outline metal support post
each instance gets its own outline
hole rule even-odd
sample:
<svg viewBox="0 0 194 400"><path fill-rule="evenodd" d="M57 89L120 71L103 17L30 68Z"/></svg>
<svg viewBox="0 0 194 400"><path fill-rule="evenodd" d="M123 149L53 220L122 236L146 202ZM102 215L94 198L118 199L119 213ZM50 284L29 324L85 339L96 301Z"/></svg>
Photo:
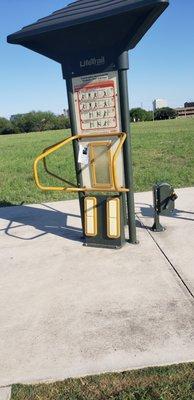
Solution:
<svg viewBox="0 0 194 400"><path fill-rule="evenodd" d="M67 78L66 83L68 100L69 108L69 115L71 127L71 130L72 136L78 134L76 120L74 105L73 91L72 80ZM81 173L78 161L78 156L79 152L78 145L77 141L74 141L73 144L74 157L77 183L78 188L79 187L83 187L83 185ZM79 198L80 210L81 213L82 227L84 230L84 217L83 202L82 200L84 196L84 193L80 192L78 194Z"/></svg>
<svg viewBox="0 0 194 400"><path fill-rule="evenodd" d="M133 180L132 154L131 145L130 121L129 114L129 108L128 87L127 74L127 70L119 70L119 76L120 96L121 114L121 118L122 130L127 133L127 138L125 142L123 152L124 150L124 158L125 178L126 188L130 189L128 193L126 194L127 198L128 216L129 242L133 244L137 244L136 230L135 211L134 197Z"/></svg>
<svg viewBox="0 0 194 400"><path fill-rule="evenodd" d="M165 231L165 229L160 223L160 218L158 217L160 217L158 213L156 212L158 211L155 211L154 218L154 224L152 228L153 231L156 232L161 232Z"/></svg>

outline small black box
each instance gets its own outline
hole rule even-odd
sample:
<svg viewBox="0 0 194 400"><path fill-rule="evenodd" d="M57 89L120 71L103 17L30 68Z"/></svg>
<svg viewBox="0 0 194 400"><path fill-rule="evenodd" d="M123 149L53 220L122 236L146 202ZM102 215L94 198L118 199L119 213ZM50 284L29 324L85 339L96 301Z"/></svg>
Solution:
<svg viewBox="0 0 194 400"><path fill-rule="evenodd" d="M158 183L160 184L155 184L153 188L154 202L154 208L158 215L168 216L174 211L175 205L175 200L177 199L177 195L175 194L174 189L170 184L166 183Z"/></svg>

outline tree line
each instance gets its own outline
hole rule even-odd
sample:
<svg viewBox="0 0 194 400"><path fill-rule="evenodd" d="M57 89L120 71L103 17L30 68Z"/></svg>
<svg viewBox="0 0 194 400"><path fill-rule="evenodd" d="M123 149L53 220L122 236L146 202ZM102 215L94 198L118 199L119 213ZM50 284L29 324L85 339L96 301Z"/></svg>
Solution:
<svg viewBox="0 0 194 400"><path fill-rule="evenodd" d="M132 108L130 111L130 116L131 122L137 122L148 121L157 120L174 119L178 116L178 112L175 110L169 107L165 107L163 108L157 109L154 111L148 111L144 109L140 108Z"/></svg>
<svg viewBox="0 0 194 400"><path fill-rule="evenodd" d="M25 114L18 114L13 116L9 119L3 118L0 117L0 134L14 134L21 133L38 132L51 130L66 129L70 128L70 122L69 118L62 115L56 115L50 111L44 112L39 111L37 112L33 111ZM147 111L141 108L134 108L130 110L130 116L131 122L151 121L154 119L156 120L173 119L177 117L177 113L174 109L167 107L158 109L153 113L153 111Z"/></svg>
<svg viewBox="0 0 194 400"><path fill-rule="evenodd" d="M25 114L18 114L13 116L9 119L4 118L0 118L0 134L12 134L21 133L38 132L50 130L65 129L70 128L70 123L69 118L62 115L56 115L50 111L44 112L39 111L37 112L33 111Z"/></svg>

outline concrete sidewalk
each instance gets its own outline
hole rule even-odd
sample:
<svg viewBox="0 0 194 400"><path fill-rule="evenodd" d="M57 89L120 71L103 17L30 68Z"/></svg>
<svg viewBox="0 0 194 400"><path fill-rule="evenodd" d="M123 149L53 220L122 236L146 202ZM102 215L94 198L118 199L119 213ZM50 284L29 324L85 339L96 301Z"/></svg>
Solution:
<svg viewBox="0 0 194 400"><path fill-rule="evenodd" d="M167 228L166 232L158 233L152 233L152 236L178 273L190 290L194 295L194 188L177 189L178 198L176 202L176 207L175 211L171 217L162 217L161 220L163 226ZM153 225L153 210L151 205L153 204L152 193L148 192L146 193L139 193L136 198L137 200L136 207L137 215L148 229Z"/></svg>
<svg viewBox="0 0 194 400"><path fill-rule="evenodd" d="M153 222L150 218L152 199L151 193L141 193L136 195L138 226L139 246L127 245L120 251L83 247L80 240L81 230L78 201L70 201L47 204L5 208L0 208L0 253L1 257L0 282L0 386L7 386L16 383L56 380L105 372L120 371L143 367L192 361L194 357L193 330L193 308L194 228L194 189L184 189L178 191L177 211L174 217L161 219L169 230L160 234L152 234L145 226L151 226Z"/></svg>

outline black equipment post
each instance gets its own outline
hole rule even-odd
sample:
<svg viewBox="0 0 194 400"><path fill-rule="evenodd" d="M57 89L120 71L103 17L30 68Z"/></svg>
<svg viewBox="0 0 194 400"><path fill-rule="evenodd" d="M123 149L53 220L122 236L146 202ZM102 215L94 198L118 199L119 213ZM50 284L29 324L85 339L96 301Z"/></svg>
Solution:
<svg viewBox="0 0 194 400"><path fill-rule="evenodd" d="M169 184L165 182L161 182L163 183L156 183L153 187L154 212L154 224L152 228L153 231L157 232L161 232L165 231L165 228L161 225L160 220L160 216L171 216L175 208L175 201L176 201L178 197L174 191L174 188Z"/></svg>
<svg viewBox="0 0 194 400"><path fill-rule="evenodd" d="M69 115L71 127L71 130L72 136L76 135L78 133L76 119L74 106L73 91L72 83L72 79L67 79L66 81L67 93L69 108ZM76 175L77 183L78 187L83 187L83 185L81 173L79 166L78 159L78 152L79 152L77 140L73 142L74 159ZM80 192L78 193L80 208L82 224L82 228L84 228L83 223L84 219L83 202L82 200L84 196L84 193Z"/></svg>
<svg viewBox="0 0 194 400"><path fill-rule="evenodd" d="M129 242L133 244L137 243L136 231L135 210L134 200L133 177L132 153L131 142L130 119L129 114L128 84L127 74L128 66L128 55L126 51L122 56L120 60L124 59L124 65L126 65L125 69L119 69L119 79L120 95L121 117L122 130L127 133L127 138L124 145L124 160L125 178L125 182L126 186L130 191L126 194L127 198L128 220L129 238Z"/></svg>

